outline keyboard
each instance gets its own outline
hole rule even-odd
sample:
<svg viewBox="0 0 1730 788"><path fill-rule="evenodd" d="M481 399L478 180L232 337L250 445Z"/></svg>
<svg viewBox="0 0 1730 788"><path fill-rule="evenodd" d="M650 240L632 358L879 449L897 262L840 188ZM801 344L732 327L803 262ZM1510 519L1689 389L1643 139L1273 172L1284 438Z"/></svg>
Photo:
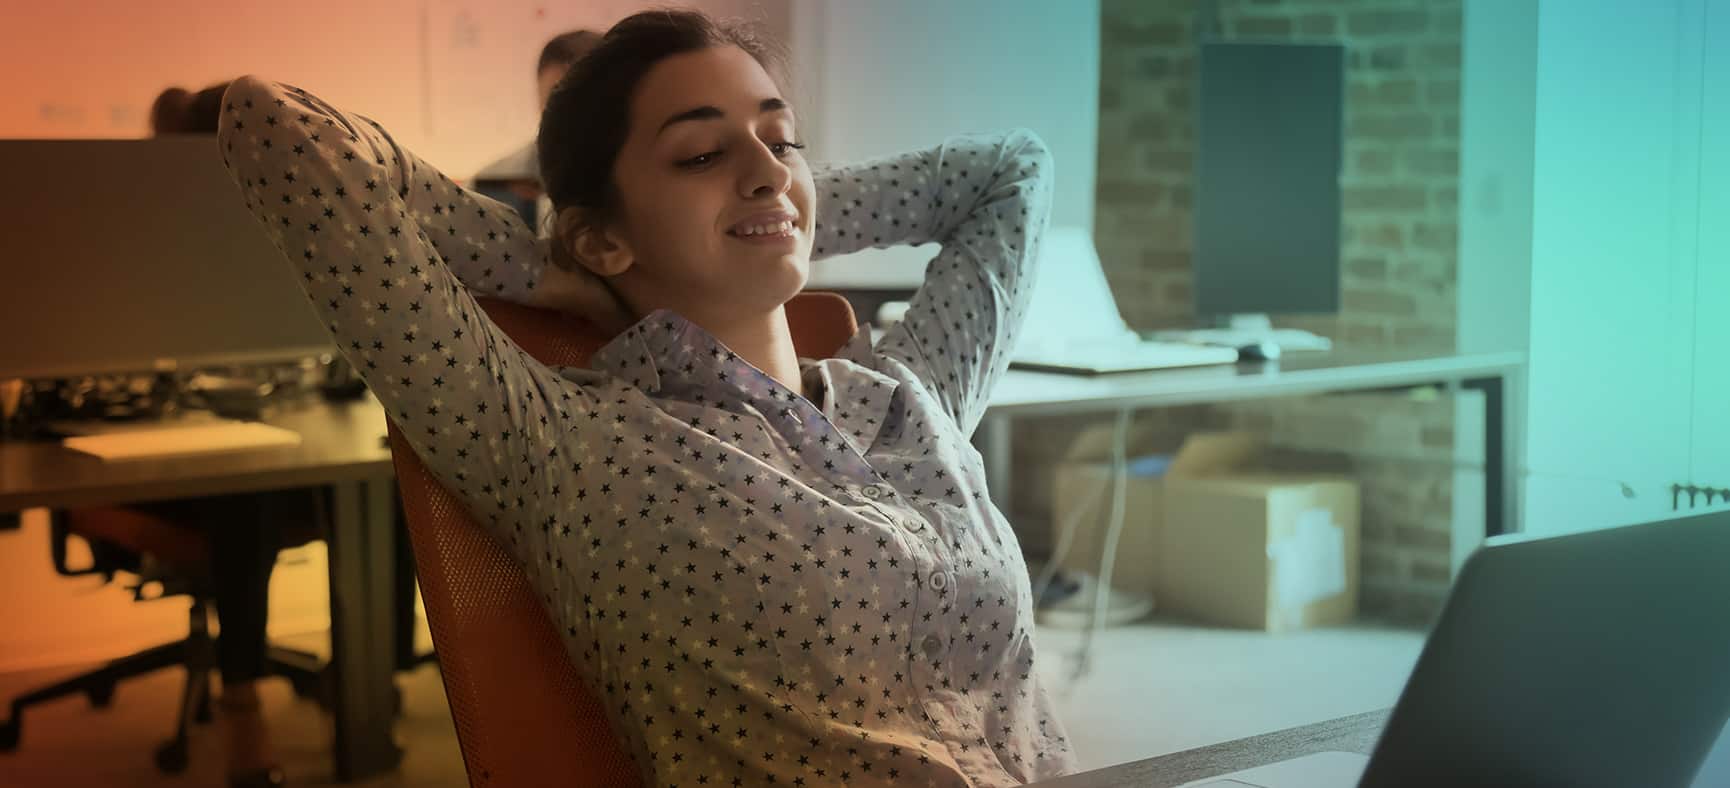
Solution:
<svg viewBox="0 0 1730 788"><path fill-rule="evenodd" d="M1285 351L1327 351L1332 349L1332 343L1330 339L1303 330L1291 329L1242 330L1234 329L1205 329L1195 330L1159 331L1154 334L1155 340L1212 344L1236 347L1241 347L1261 342L1270 342Z"/></svg>
<svg viewBox="0 0 1730 788"><path fill-rule="evenodd" d="M152 428L145 426L132 429L66 437L60 442L68 448L98 457L105 462L117 462L273 448L294 447L301 443L301 436L296 432L256 422L225 421L217 423L175 425Z"/></svg>
<svg viewBox="0 0 1730 788"><path fill-rule="evenodd" d="M1131 342L1078 343L1018 349L1012 360L1011 366L1036 370L1096 374L1237 363L1239 357L1236 348L1178 342L1144 340Z"/></svg>

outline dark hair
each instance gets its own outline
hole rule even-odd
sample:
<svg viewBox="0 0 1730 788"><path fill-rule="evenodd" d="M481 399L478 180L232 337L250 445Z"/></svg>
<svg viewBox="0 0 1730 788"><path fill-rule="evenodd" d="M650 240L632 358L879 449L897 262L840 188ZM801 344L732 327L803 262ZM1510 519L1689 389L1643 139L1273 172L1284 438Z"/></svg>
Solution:
<svg viewBox="0 0 1730 788"><path fill-rule="evenodd" d="M536 70L537 75L552 66L570 66L579 60L601 40L601 35L593 31L581 29L560 34L548 41L541 51Z"/></svg>
<svg viewBox="0 0 1730 788"><path fill-rule="evenodd" d="M179 87L170 87L159 94L152 104L150 120L152 135L177 134L215 134L218 129L222 97L229 83L223 82L193 93Z"/></svg>
<svg viewBox="0 0 1730 788"><path fill-rule="evenodd" d="M714 47L734 46L748 53L779 82L784 79L785 52L744 23L731 20L716 20L695 9L665 9L640 12L617 22L586 55L578 60L554 89L543 112L536 142L542 181L554 208L549 219L568 207L580 208L591 226L603 226L617 218L618 192L611 171L628 135L631 99L638 84L652 67L667 57ZM568 239L554 237L552 260L564 268L574 268L578 263L569 257Z"/></svg>
<svg viewBox="0 0 1730 788"><path fill-rule="evenodd" d="M154 135L180 132L186 107L190 102L192 95L189 91L179 87L171 87L162 91L153 101L150 112L150 132Z"/></svg>

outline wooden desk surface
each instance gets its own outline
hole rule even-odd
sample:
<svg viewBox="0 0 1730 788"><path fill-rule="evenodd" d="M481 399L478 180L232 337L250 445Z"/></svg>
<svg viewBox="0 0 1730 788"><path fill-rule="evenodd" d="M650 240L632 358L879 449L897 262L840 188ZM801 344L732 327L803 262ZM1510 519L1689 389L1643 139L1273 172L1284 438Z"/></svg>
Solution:
<svg viewBox="0 0 1730 788"><path fill-rule="evenodd" d="M1165 755L1076 774L1035 784L1035 788L1171 788L1191 782L1320 752L1339 751L1370 754L1392 709L1384 709Z"/></svg>
<svg viewBox="0 0 1730 788"><path fill-rule="evenodd" d="M347 403L330 403L315 394L268 406L260 420L299 433L304 440L299 446L113 463L66 448L54 442L0 442L0 511L14 511L26 508L88 506L260 491L392 477L394 470L389 449L380 439L387 433L383 407L370 395Z"/></svg>

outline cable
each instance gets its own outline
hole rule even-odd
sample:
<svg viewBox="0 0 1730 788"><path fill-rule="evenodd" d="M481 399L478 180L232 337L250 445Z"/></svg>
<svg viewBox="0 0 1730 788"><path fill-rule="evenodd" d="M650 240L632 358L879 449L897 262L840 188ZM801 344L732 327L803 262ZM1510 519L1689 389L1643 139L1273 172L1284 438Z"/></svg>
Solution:
<svg viewBox="0 0 1730 788"><path fill-rule="evenodd" d="M1104 622L1102 610L1106 605L1115 564L1115 554L1125 519L1125 502L1127 483L1127 434L1129 427L1130 409L1121 407L1117 412L1113 444L1111 481L1113 493L1112 506L1094 591L1094 599L1088 610L1088 624L1071 678L1072 683L1084 678L1091 670L1092 645Z"/></svg>
<svg viewBox="0 0 1730 788"><path fill-rule="evenodd" d="M1084 513L1090 511L1094 503L1112 480L1106 477L1100 487L1095 489L1089 497L1079 505L1074 506L1064 513L1064 518L1059 524L1058 545L1042 569L1033 589L1033 597L1036 607L1043 598L1055 576L1061 563L1068 553L1074 540L1077 522Z"/></svg>
<svg viewBox="0 0 1730 788"><path fill-rule="evenodd" d="M1073 546L1078 523L1083 513L1088 513L1108 487L1112 489L1112 514L1100 560L1099 585L1093 589L1093 603L1088 612L1088 623L1081 647L1073 656L1074 663L1069 680L1062 690L1065 695L1073 693L1078 680L1092 670L1092 640L1104 619L1098 614L1104 603L1104 589L1108 589L1118 547L1118 535L1122 532L1125 521L1125 489L1128 484L1128 462L1125 458L1130 428L1130 409L1118 409L1118 428L1112 439L1112 472L1082 501L1068 509L1057 527L1057 547L1043 567L1033 587L1033 598L1037 607L1057 573L1057 568Z"/></svg>

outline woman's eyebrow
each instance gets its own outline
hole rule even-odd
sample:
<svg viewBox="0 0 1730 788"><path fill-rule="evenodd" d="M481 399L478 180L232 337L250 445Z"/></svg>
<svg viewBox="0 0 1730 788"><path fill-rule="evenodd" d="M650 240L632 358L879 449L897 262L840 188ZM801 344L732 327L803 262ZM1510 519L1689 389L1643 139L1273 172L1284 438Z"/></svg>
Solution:
<svg viewBox="0 0 1730 788"><path fill-rule="evenodd" d="M716 106L706 105L675 114L663 123L657 132L657 137L669 127L679 122L716 119L724 117L725 113ZM785 101L780 98L772 97L763 100L759 105L759 113L765 113L783 111L789 111L789 107Z"/></svg>

